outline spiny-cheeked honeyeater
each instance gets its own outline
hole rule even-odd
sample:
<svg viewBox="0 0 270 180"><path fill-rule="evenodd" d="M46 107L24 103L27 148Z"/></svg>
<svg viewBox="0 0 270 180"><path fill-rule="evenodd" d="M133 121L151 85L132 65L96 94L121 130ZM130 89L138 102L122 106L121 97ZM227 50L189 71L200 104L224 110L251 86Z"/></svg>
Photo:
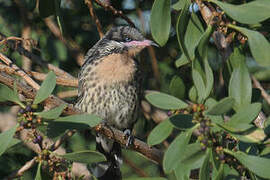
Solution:
<svg viewBox="0 0 270 180"><path fill-rule="evenodd" d="M80 71L79 76L78 100L76 104L76 107L83 111L91 114L95 114L101 117L107 125L111 126L123 131L128 129L131 130L137 118L139 106L139 101L141 92L141 82L142 76L138 62L135 57L141 50L150 45L155 45L152 41L145 39L141 33L136 29L129 26L121 26L117 27L114 27L104 35L104 37L95 44L87 53L85 57L85 61ZM121 160L121 149L120 145L112 140L100 134L96 134L97 150L104 154L108 160L102 163L98 163L92 171L99 179L121 179L121 174L119 165Z"/></svg>

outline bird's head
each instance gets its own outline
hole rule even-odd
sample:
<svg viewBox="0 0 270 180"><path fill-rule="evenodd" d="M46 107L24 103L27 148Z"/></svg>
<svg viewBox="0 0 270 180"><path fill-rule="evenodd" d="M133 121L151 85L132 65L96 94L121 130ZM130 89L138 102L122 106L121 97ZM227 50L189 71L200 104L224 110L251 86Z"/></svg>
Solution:
<svg viewBox="0 0 270 180"><path fill-rule="evenodd" d="M127 51L129 55L134 56L138 53L143 49L148 46L154 45L157 46L154 42L145 38L144 37L137 29L129 26L117 26L119 27L114 27L109 31L105 34L104 39L106 39L110 41L112 46L121 48L122 50Z"/></svg>

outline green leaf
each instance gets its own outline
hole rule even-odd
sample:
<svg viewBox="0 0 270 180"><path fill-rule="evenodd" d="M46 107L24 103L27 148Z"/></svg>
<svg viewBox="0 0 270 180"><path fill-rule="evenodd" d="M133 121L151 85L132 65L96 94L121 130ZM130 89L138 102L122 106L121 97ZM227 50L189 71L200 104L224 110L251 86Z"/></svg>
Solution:
<svg viewBox="0 0 270 180"><path fill-rule="evenodd" d="M234 108L237 111L241 109L242 107L247 105L250 104L251 100L252 92L252 88L250 76L247 68L245 64L243 63L241 63L238 67L234 69L230 79L229 86L229 96L234 98L235 99Z"/></svg>
<svg viewBox="0 0 270 180"><path fill-rule="evenodd" d="M207 59L205 59L204 62L204 66L206 78L206 99L209 96L212 90L214 83L214 79L213 72L211 68Z"/></svg>
<svg viewBox="0 0 270 180"><path fill-rule="evenodd" d="M35 180L42 180L41 173L41 169L42 163L41 161L38 165L38 167L36 175Z"/></svg>
<svg viewBox="0 0 270 180"><path fill-rule="evenodd" d="M224 165L225 164L221 163L220 168L219 168L217 176L213 179L215 180L223 180L224 178Z"/></svg>
<svg viewBox="0 0 270 180"><path fill-rule="evenodd" d="M10 130L5 131L0 134L0 140L1 144L0 149L0 156L4 153L9 146L13 139L13 137L16 131L17 126L15 126L9 129Z"/></svg>
<svg viewBox="0 0 270 180"><path fill-rule="evenodd" d="M225 11L228 16L237 21L244 24L256 24L269 18L270 16L270 1L268 0L256 0L249 3L247 3L240 5L234 5L226 3L216 0L209 0L212 2L216 4Z"/></svg>
<svg viewBox="0 0 270 180"><path fill-rule="evenodd" d="M15 89L13 90L12 90L5 85L4 85L0 83L0 100L1 102L6 101L10 101L18 104L23 107L25 106L21 103L21 102L19 98L18 94Z"/></svg>
<svg viewBox="0 0 270 180"><path fill-rule="evenodd" d="M230 97L226 97L221 100L216 104L210 108L209 109L206 113L210 115L222 115L230 110L233 106L235 101L234 98Z"/></svg>
<svg viewBox="0 0 270 180"><path fill-rule="evenodd" d="M208 46L209 40L211 36L214 29L212 25L208 25L207 29L206 30L203 34L199 42L197 49L198 54L201 61L202 63L207 57L207 52L208 48L205 48Z"/></svg>
<svg viewBox="0 0 270 180"><path fill-rule="evenodd" d="M154 93L150 93L146 95L146 99L153 105L159 108L169 110L178 109L182 109L187 107L188 105L184 102L179 99L169 95L163 93L155 92Z"/></svg>
<svg viewBox="0 0 270 180"><path fill-rule="evenodd" d="M56 77L54 73L54 72L50 71L41 85L40 89L38 90L34 100L33 104L38 104L48 98L49 96L53 91L55 87L56 83Z"/></svg>
<svg viewBox="0 0 270 180"><path fill-rule="evenodd" d="M226 124L225 122L226 127L232 127L229 129L233 129L233 131L243 131L249 128L250 128L250 126L249 124L255 119L256 119L261 109L261 103L252 103L254 104L247 105L247 106L243 108L231 117L231 118Z"/></svg>
<svg viewBox="0 0 270 180"><path fill-rule="evenodd" d="M203 180L209 180L210 178L210 174L209 176L210 172L210 160L209 162L210 158L210 151L212 150L208 149L207 148L206 156L203 163L202 168L201 166L199 176L200 178L198 179Z"/></svg>
<svg viewBox="0 0 270 180"><path fill-rule="evenodd" d="M7 148L7 149L12 147L13 146L14 146L22 142L21 140L14 138L13 137L9 144Z"/></svg>
<svg viewBox="0 0 270 180"><path fill-rule="evenodd" d="M187 129L192 127L195 125L192 122L193 117L191 116L193 115L187 114L179 114L169 117L170 122L174 125L175 128L182 129Z"/></svg>
<svg viewBox="0 0 270 180"><path fill-rule="evenodd" d="M262 34L256 31L254 31L241 27L240 27L233 25L228 26L242 33L247 36L248 40L248 43L252 54L258 64L262 66L270 66L270 60L269 62L270 56L270 44Z"/></svg>
<svg viewBox="0 0 270 180"><path fill-rule="evenodd" d="M164 121L159 124L152 130L147 139L147 143L151 146L158 144L164 141L171 133L173 129L173 125L171 124L169 120L166 120Z"/></svg>
<svg viewBox="0 0 270 180"><path fill-rule="evenodd" d="M176 28L177 37L181 50L190 62L191 62L191 59L188 51L184 41L185 38L184 37L186 30L187 24L188 26L189 18L190 18L188 8L190 3L186 0L182 0L186 2L185 3L183 9L182 9L178 19L177 21Z"/></svg>
<svg viewBox="0 0 270 180"><path fill-rule="evenodd" d="M172 8L175 10L180 10L184 7L185 3L186 2L182 0L178 0L178 2L176 2L176 3L172 5Z"/></svg>
<svg viewBox="0 0 270 180"><path fill-rule="evenodd" d="M184 132L177 136L170 145L164 155L163 162L163 168L165 173L168 173L175 169L177 165L179 162L177 158L175 157L182 157L180 156L184 153L186 146L187 146L191 136L192 132L193 131L187 131L189 132Z"/></svg>
<svg viewBox="0 0 270 180"><path fill-rule="evenodd" d="M95 151L85 150L84 151L80 151L71 153L67 153L63 155L58 155L68 160L75 162L85 163L88 164L95 163L99 162L106 161L106 157L101 153Z"/></svg>
<svg viewBox="0 0 270 180"><path fill-rule="evenodd" d="M152 7L150 21L151 32L153 37L158 44L162 46L164 46L168 40L170 32L171 22L170 2L170 0L155 0L153 5Z"/></svg>
<svg viewBox="0 0 270 180"><path fill-rule="evenodd" d="M48 110L50 111L45 111L36 113L36 115L37 115L46 119L55 119L57 118L61 115L62 111L68 106L65 104L61 104L61 105L55 108Z"/></svg>
<svg viewBox="0 0 270 180"><path fill-rule="evenodd" d="M227 149L224 149L225 152L233 156L239 161L241 162L241 164L248 168L250 171L261 177L266 178L266 179L270 177L269 164L270 166L270 159L265 158L256 156L248 155L240 151L234 152Z"/></svg>
<svg viewBox="0 0 270 180"><path fill-rule="evenodd" d="M255 129L252 129L246 133L242 134L238 134L230 133L234 138L235 136L235 138L247 143L262 143L262 142L266 137L266 135L263 130L258 128L253 128Z"/></svg>
<svg viewBox="0 0 270 180"><path fill-rule="evenodd" d="M264 148L260 154L262 156L269 154L270 154L270 146L268 146Z"/></svg>
<svg viewBox="0 0 270 180"><path fill-rule="evenodd" d="M200 20L196 14L197 13L193 13L192 12L191 17L187 26L184 39L184 44L186 47L189 55L192 60L195 58L195 50L199 42L204 31L203 27ZM186 64L190 62L185 55L186 54L182 54L179 59L178 58L175 62L176 67L179 67ZM184 1L180 0L179 2L186 2Z"/></svg>
<svg viewBox="0 0 270 180"><path fill-rule="evenodd" d="M135 177L131 178L124 178L124 180L166 180L166 178L158 177Z"/></svg>
<svg viewBox="0 0 270 180"><path fill-rule="evenodd" d="M53 121L56 122L62 122L75 123L86 124L90 126L90 127L94 127L102 121L103 120L99 117L95 115L89 114L78 114L74 115L71 115L66 117L62 117L55 120Z"/></svg>
<svg viewBox="0 0 270 180"><path fill-rule="evenodd" d="M192 86L189 91L189 99L193 102L197 102L197 91L195 87L196 86Z"/></svg>
<svg viewBox="0 0 270 180"><path fill-rule="evenodd" d="M206 97L206 90L203 79L199 72L194 68L192 70L192 76L194 84L198 93L199 100L198 100L199 102L203 101Z"/></svg>
<svg viewBox="0 0 270 180"><path fill-rule="evenodd" d="M185 85L183 81L180 77L176 76L175 75L171 81L169 89L170 89L170 93L174 96L180 99L184 98L185 94Z"/></svg>

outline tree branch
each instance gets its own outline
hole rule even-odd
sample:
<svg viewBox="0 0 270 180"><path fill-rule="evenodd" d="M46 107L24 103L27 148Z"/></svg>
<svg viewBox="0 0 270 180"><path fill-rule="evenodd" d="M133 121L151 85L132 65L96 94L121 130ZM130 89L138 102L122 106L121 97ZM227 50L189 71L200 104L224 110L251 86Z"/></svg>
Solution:
<svg viewBox="0 0 270 180"><path fill-rule="evenodd" d="M132 149L142 154L155 162L160 163L161 165L163 153L157 149L155 148L150 147L145 143L135 138L134 142L134 146L130 147L130 149ZM127 140L123 132L116 129L112 127L108 127L102 124L99 124L95 129L97 132L101 133L110 138L112 138L116 141L124 146L125 146ZM36 90L30 87L19 82L17 82L17 87L18 91L22 93L25 97L29 99L33 99L34 98L36 94ZM59 105L64 103L68 104L67 103L60 99L52 95L50 97L46 99L44 103L47 107L51 108ZM12 88L15 81L15 78L12 77L2 72L1 74L0 72L0 83L2 83ZM73 105L69 104L67 108L65 109L63 113L67 115L76 114L82 113L78 109L74 108Z"/></svg>

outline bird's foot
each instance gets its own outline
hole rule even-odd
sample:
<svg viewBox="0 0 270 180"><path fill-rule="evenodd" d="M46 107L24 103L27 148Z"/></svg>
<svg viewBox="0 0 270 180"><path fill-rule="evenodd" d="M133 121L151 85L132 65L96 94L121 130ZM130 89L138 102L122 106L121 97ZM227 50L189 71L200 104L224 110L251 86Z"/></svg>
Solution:
<svg viewBox="0 0 270 180"><path fill-rule="evenodd" d="M127 130L123 130L125 131L123 132L125 136L126 140L127 138L126 147L128 147L133 144L134 140L134 136L132 136L131 131L130 129L125 129Z"/></svg>

